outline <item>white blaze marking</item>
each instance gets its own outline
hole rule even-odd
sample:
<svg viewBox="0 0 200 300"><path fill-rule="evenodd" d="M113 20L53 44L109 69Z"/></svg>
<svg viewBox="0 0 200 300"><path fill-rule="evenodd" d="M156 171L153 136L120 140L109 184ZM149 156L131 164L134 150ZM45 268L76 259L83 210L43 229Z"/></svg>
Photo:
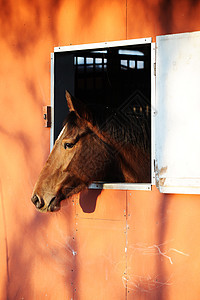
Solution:
<svg viewBox="0 0 200 300"><path fill-rule="evenodd" d="M61 131L57 139L58 141L60 139L63 133L66 126L66 124Z"/></svg>

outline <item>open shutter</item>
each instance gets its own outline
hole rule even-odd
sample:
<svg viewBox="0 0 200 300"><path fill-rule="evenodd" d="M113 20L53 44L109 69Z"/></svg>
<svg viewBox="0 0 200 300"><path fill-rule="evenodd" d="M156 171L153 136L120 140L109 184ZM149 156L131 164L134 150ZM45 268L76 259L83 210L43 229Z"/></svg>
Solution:
<svg viewBox="0 0 200 300"><path fill-rule="evenodd" d="M160 192L175 193L200 194L200 32L187 33L162 36L157 37L156 62L156 105L155 128L155 148L156 154L155 166L156 184Z"/></svg>

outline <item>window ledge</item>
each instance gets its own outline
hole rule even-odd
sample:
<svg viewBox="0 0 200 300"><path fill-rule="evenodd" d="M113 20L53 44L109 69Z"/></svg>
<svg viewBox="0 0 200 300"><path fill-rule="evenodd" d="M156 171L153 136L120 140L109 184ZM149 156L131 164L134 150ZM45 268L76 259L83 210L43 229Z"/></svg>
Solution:
<svg viewBox="0 0 200 300"><path fill-rule="evenodd" d="M125 190L140 190L151 191L152 187L153 186L149 183L111 183L97 182L93 182L89 187L89 189L108 189Z"/></svg>

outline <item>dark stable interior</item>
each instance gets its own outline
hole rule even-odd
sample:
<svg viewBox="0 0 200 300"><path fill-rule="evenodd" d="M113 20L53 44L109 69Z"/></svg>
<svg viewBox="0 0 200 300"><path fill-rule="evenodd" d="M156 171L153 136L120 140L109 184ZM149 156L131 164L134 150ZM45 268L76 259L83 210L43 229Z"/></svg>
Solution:
<svg viewBox="0 0 200 300"><path fill-rule="evenodd" d="M144 123L147 128L150 144L151 134L151 44L141 44L143 45L126 46L86 50L80 50L71 52L56 52L54 57L54 123L55 121L54 133L55 141L61 130L68 111L65 95L66 89L74 96L88 105L103 106L111 108L118 111L129 103L129 107L131 107L132 113L136 114Z"/></svg>

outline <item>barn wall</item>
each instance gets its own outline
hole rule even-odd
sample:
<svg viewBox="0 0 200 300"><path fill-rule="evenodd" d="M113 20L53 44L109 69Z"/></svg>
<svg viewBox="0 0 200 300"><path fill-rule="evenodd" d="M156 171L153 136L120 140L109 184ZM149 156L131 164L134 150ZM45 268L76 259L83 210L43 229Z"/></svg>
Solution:
<svg viewBox="0 0 200 300"><path fill-rule="evenodd" d="M52 214L37 213L30 201L31 192L38 175L49 153L49 129L43 129L42 106L50 103L50 54L54 46L117 40L152 36L155 40L155 35L200 30L200 1L196 0L167 1L163 0L99 0L95 1L71 0L28 1L0 0L0 51L1 55L0 72L0 171L0 238L1 242L0 253L0 299L53 299L160 299L199 299L199 289L198 285L200 256L199 227L200 196L180 195L161 195L155 187L152 192L100 191L85 192L64 203L60 212Z"/></svg>

